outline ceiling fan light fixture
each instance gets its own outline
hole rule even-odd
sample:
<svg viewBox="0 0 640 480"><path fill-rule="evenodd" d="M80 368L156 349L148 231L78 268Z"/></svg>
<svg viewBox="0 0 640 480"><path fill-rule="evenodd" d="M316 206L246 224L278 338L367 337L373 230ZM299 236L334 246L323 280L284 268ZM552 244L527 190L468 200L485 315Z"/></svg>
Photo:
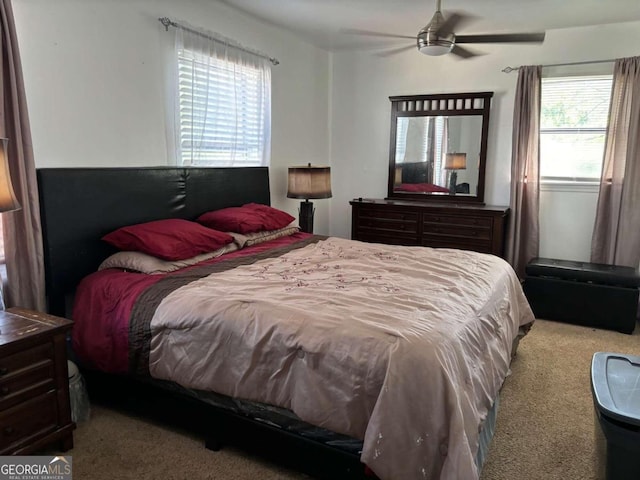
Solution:
<svg viewBox="0 0 640 480"><path fill-rule="evenodd" d="M418 48L420 53L431 56L439 56L447 54L451 51L454 45L453 42L448 41L444 40L440 40L436 42L424 43L418 43Z"/></svg>
<svg viewBox="0 0 640 480"><path fill-rule="evenodd" d="M427 30L422 30L417 37L417 46L419 51L425 55L436 56L445 55L451 51L455 43L455 38L452 34L446 37L440 37L433 33Z"/></svg>

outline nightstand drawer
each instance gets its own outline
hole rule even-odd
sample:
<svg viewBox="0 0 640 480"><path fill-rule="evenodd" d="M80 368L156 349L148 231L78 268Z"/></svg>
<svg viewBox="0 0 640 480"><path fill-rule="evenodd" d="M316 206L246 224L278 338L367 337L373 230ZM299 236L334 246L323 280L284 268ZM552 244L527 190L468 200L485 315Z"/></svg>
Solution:
<svg viewBox="0 0 640 480"><path fill-rule="evenodd" d="M0 413L0 453L6 449L12 449L23 443L28 443L32 437L45 434L56 429L57 425L57 411L56 392L52 391Z"/></svg>
<svg viewBox="0 0 640 480"><path fill-rule="evenodd" d="M39 362L17 372L6 376L0 379L0 412L30 398L35 397L55 388L54 376L55 374L53 360L47 359Z"/></svg>
<svg viewBox="0 0 640 480"><path fill-rule="evenodd" d="M41 312L18 308L12 308L0 312L0 455L29 455L50 444L58 443L57 448L63 451L69 450L73 445L72 433L74 426L71 417L66 352L66 336L72 325L71 321Z"/></svg>
<svg viewBox="0 0 640 480"><path fill-rule="evenodd" d="M20 370L53 358L53 349L51 343L46 343L17 353L0 358L0 380Z"/></svg>

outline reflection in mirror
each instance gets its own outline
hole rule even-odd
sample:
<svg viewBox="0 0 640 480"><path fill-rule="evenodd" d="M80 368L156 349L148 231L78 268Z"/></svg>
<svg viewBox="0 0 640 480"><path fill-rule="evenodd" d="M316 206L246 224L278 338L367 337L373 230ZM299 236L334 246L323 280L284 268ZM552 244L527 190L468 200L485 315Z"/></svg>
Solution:
<svg viewBox="0 0 640 480"><path fill-rule="evenodd" d="M398 117L397 122L396 140L394 192L432 193L442 195L470 195L477 196L482 126L482 117L469 115L450 116Z"/></svg>
<svg viewBox="0 0 640 480"><path fill-rule="evenodd" d="M490 109L493 92L474 92L427 95L397 96L392 97L389 161L388 198L408 200L429 200L453 202L484 202L484 195L487 143Z"/></svg>

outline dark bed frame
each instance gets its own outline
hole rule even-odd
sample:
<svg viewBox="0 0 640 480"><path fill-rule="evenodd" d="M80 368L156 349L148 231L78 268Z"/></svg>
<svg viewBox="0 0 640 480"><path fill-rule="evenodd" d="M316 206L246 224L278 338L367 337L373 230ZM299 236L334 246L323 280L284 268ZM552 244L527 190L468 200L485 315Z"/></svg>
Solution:
<svg viewBox="0 0 640 480"><path fill-rule="evenodd" d="M207 211L254 202L270 205L269 173L267 167L227 168L201 168L145 167L139 168L47 168L37 170L43 238L46 294L49 313L70 318L74 291L81 279L94 271L105 258L115 251L100 238L119 227L164 218L193 219ZM127 409L180 427L204 436L207 449L218 450L225 444L232 444L318 478L337 479L371 478L356 455L239 414L215 407L145 379L109 375L83 370L92 401Z"/></svg>

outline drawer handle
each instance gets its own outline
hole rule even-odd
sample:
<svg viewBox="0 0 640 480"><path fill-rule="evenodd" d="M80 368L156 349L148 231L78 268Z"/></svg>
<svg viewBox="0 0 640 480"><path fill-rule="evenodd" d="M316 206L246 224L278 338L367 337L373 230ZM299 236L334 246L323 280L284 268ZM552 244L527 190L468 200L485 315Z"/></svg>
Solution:
<svg viewBox="0 0 640 480"><path fill-rule="evenodd" d="M15 431L13 427L6 427L3 431L6 436L14 434Z"/></svg>
<svg viewBox="0 0 640 480"><path fill-rule="evenodd" d="M10 390L8 387L2 387L2 390L1 388L0 392L2 395L6 395L9 394Z"/></svg>
<svg viewBox="0 0 640 480"><path fill-rule="evenodd" d="M400 229L403 230L405 229L405 225L400 225Z"/></svg>
<svg viewBox="0 0 640 480"><path fill-rule="evenodd" d="M0 376L6 375L8 372L9 371L7 367L0 367Z"/></svg>

